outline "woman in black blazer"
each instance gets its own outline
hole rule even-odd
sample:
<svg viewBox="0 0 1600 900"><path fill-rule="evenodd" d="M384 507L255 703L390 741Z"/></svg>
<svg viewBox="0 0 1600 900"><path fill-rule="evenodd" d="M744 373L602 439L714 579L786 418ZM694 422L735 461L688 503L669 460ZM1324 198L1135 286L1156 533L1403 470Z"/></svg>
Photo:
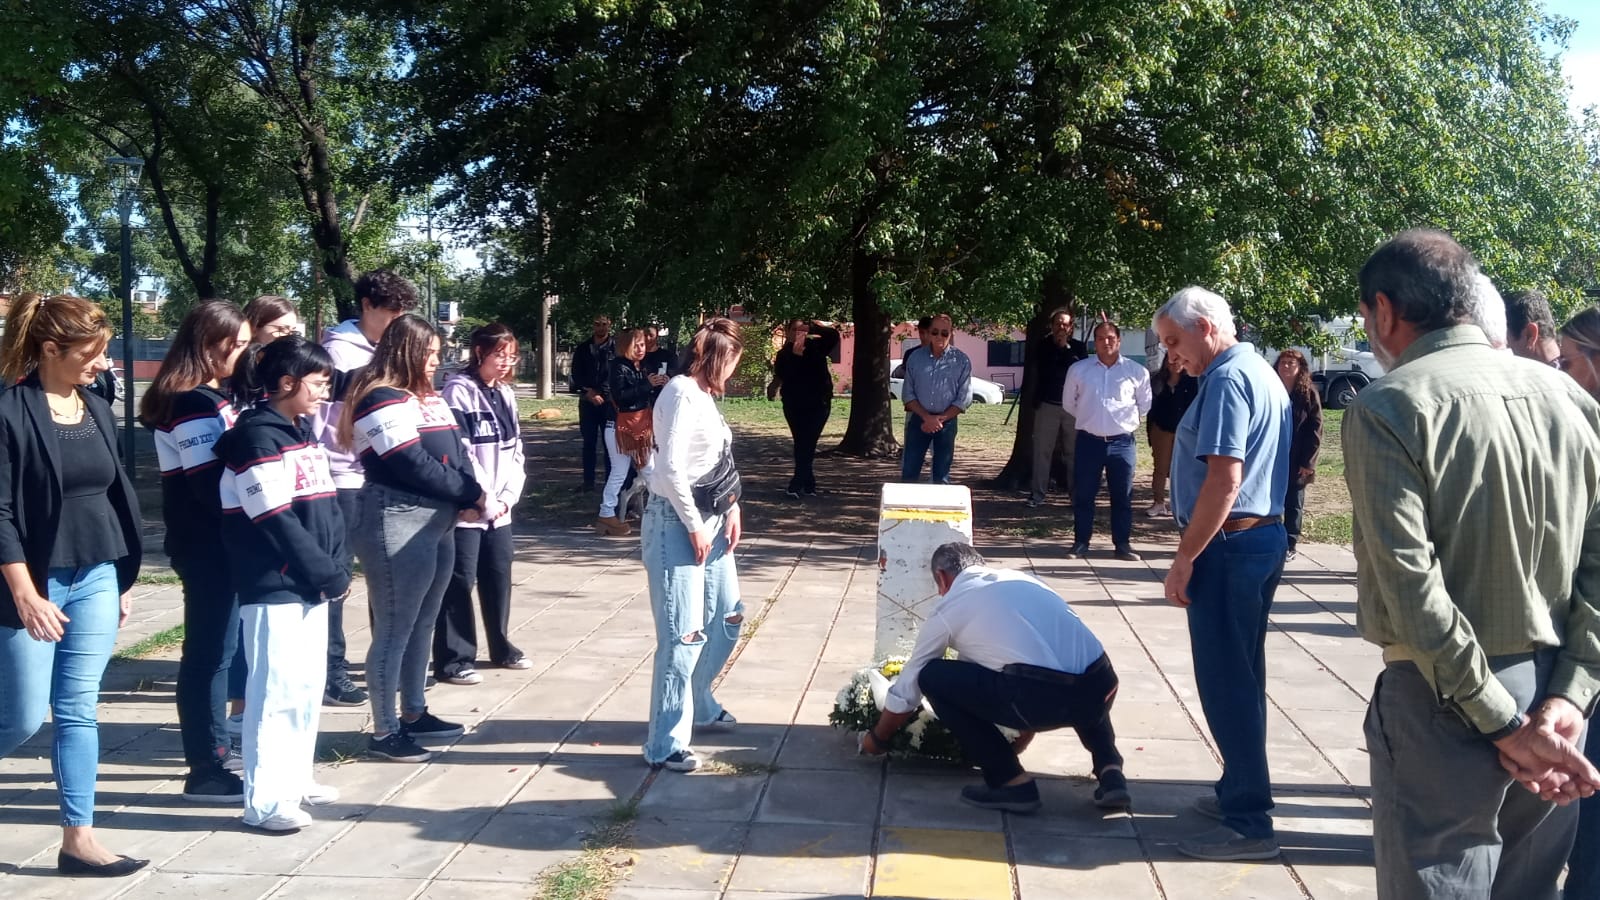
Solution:
<svg viewBox="0 0 1600 900"><path fill-rule="evenodd" d="M0 652L0 757L4 757L39 730L47 710L52 713L54 772L61 799L63 840L57 864L60 875L123 876L139 870L148 862L114 854L100 844L93 831L95 784L99 751L96 707L101 679L130 606L125 593L134 583L141 559L140 516L134 490L119 464L113 415L105 400L83 389L103 371L110 328L102 309L82 298L25 295L12 306L0 350L0 379L15 386L0 395Z"/></svg>

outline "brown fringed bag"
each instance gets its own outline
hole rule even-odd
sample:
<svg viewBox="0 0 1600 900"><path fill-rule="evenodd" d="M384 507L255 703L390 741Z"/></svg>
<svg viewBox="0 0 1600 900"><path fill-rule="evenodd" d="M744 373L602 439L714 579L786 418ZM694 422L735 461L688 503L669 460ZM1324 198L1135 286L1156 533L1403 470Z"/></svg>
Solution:
<svg viewBox="0 0 1600 900"><path fill-rule="evenodd" d="M615 435L618 450L631 456L636 466L642 469L648 463L653 447L653 431L652 410L648 409L628 412L619 410L616 414Z"/></svg>

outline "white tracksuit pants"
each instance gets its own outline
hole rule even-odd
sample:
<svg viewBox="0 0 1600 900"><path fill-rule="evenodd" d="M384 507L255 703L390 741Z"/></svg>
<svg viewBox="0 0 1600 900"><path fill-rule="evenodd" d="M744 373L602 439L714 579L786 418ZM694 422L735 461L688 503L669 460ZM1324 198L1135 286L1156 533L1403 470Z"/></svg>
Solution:
<svg viewBox="0 0 1600 900"><path fill-rule="evenodd" d="M313 768L327 661L328 604L289 603L241 604L242 638L248 666L243 733L244 821L253 826L274 815L294 813L313 782Z"/></svg>

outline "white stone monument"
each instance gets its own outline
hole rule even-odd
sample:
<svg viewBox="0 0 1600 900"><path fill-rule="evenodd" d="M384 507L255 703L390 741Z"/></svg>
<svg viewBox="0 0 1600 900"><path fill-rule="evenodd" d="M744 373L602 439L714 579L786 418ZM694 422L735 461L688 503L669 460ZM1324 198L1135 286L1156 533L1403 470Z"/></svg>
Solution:
<svg viewBox="0 0 1600 900"><path fill-rule="evenodd" d="M969 489L962 486L890 483L882 487L879 530L879 575L874 660L909 655L921 625L940 598L929 568L932 552L940 545L954 541L972 542L972 503Z"/></svg>

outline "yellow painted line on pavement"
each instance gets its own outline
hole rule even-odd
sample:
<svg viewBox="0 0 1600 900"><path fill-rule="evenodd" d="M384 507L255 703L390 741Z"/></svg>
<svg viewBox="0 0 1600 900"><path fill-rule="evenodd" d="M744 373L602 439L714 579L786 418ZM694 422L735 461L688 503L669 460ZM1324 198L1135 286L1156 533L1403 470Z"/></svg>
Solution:
<svg viewBox="0 0 1600 900"><path fill-rule="evenodd" d="M1011 900L1012 888L1003 833L991 832L898 828L887 828L881 834L873 893L875 897L915 898L919 900Z"/></svg>

